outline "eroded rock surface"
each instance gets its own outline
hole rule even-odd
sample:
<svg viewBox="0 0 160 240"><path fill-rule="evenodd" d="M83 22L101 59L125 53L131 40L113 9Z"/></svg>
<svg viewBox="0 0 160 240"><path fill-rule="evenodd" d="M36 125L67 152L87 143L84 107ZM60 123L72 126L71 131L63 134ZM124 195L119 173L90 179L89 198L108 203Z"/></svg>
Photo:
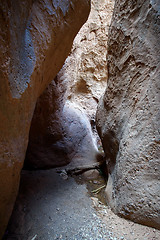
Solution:
<svg viewBox="0 0 160 240"><path fill-rule="evenodd" d="M0 61L1 65L0 70L0 157L0 170L1 174L0 179L0 238L3 233L11 213L16 196L19 183L19 177L21 168L22 168L28 141L29 129L36 101L45 88L54 78L61 67L71 48L73 40L82 25L87 19L89 12L90 4L90 0L74 0L70 1L66 0L56 1L41 0L35 1L19 0L15 1L0 1Z"/></svg>
<svg viewBox="0 0 160 240"><path fill-rule="evenodd" d="M160 83L159 79L160 75L160 8L159 1L136 1L116 0L113 18L109 34L108 49L108 68L109 74L108 85L105 93L100 102L97 113L97 128L103 144L108 163L110 175L106 191L109 203L114 211L123 217L128 218L136 222L148 225L153 227L160 228L160 187L159 183L160 179L160 149L159 145L160 107Z"/></svg>
<svg viewBox="0 0 160 240"><path fill-rule="evenodd" d="M114 1L110 0L91 0L91 11L88 19L77 35L74 41L71 53L66 60L64 65L59 74L64 77L67 82L67 100L72 104L77 104L82 110L83 108L85 114L91 122L94 131L95 121L95 113L97 108L97 104L102 94L105 90L108 76L107 71L106 57L107 53L107 48L108 32L114 5Z"/></svg>
<svg viewBox="0 0 160 240"><path fill-rule="evenodd" d="M79 165L86 164L92 161L96 161L100 156L97 147L96 141L99 140L95 128L95 115L97 104L102 93L105 89L107 81L107 73L106 60L108 32L110 22L113 9L114 1L108 0L93 0L91 6L91 12L88 19L75 38L71 52L65 63L56 78L43 94L38 101L32 122L30 134L30 139L27 152L26 163L26 167L37 168L46 168L64 165L72 161L75 164Z"/></svg>

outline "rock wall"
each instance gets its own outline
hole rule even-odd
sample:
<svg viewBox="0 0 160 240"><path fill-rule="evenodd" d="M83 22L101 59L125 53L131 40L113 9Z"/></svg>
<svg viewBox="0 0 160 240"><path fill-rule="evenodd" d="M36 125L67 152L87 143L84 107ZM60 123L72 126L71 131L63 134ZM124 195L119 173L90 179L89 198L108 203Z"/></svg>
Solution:
<svg viewBox="0 0 160 240"><path fill-rule="evenodd" d="M160 40L160 8L159 1L153 1L149 0L143 1L138 0L134 1L120 0L116 0L113 18L109 33L108 50L108 70L109 74L108 85L104 95L99 103L96 120L97 128L103 144L109 168L109 178L106 190L108 201L113 210L118 214L133 221L160 229L160 189L159 185L160 175L160 149L159 145L160 107Z"/></svg>
<svg viewBox="0 0 160 240"><path fill-rule="evenodd" d="M1 238L11 213L16 196L19 184L20 173L23 163L28 142L28 138L31 121L36 101L39 96L55 76L60 69L71 48L73 40L82 25L87 19L90 7L90 0L74 0L70 1L66 0L57 1L39 0L35 1L19 0L15 2L13 1L0 1L0 61L1 65L0 70L0 150L0 192L0 238Z"/></svg>
<svg viewBox="0 0 160 240"><path fill-rule="evenodd" d="M114 5L114 1L110 0L91 0L91 11L88 19L77 35L73 43L72 51L66 60L64 65L59 74L67 81L67 89L66 96L67 100L71 103L76 103L82 109L83 109L88 118L94 120L97 104L102 94L105 90L107 82L108 76L106 63L107 49L108 32L111 20Z"/></svg>
<svg viewBox="0 0 160 240"><path fill-rule="evenodd" d="M32 122L30 137L25 164L26 167L37 168L46 168L58 166L66 164L72 161L72 163L80 165L95 161L100 157L97 147L96 138L98 138L95 128L95 115L97 104L102 93L105 89L107 81L107 73L106 62L108 31L113 9L114 1L108 0L91 0L91 11L88 19L75 38L71 52L62 68L56 78L39 99L36 108Z"/></svg>
<svg viewBox="0 0 160 240"><path fill-rule="evenodd" d="M58 81L57 76L49 85L43 93L37 100L36 106L31 124L28 147L27 149L25 162L24 163L24 168L31 169L36 169L56 167L62 165L64 165L69 162L67 154L67 147L64 138L63 114L62 114L64 103L64 94L66 86L59 81Z"/></svg>

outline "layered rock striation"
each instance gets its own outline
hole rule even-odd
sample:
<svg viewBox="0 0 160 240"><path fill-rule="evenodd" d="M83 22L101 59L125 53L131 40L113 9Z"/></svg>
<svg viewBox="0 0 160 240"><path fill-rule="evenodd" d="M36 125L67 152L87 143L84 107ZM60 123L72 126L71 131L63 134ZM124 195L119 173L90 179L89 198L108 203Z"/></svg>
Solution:
<svg viewBox="0 0 160 240"><path fill-rule="evenodd" d="M160 133L159 129L160 123L160 43L160 6L158 1L136 1L116 0L114 12L109 34L108 47L108 72L109 76L108 83L105 93L99 104L96 119L97 128L102 141L108 164L109 172L109 178L106 190L108 201L115 213L139 223L158 228L160 228L160 187L159 183L160 179Z"/></svg>
<svg viewBox="0 0 160 240"><path fill-rule="evenodd" d="M71 48L73 40L82 25L87 19L90 7L90 0L74 0L70 1L66 0L56 1L41 0L35 1L19 0L15 2L11 1L0 1L0 61L1 65L0 70L0 157L0 223L0 236L2 236L11 213L16 196L19 184L20 173L23 163L28 142L28 138L31 121L37 99L46 87L54 78L61 67Z"/></svg>

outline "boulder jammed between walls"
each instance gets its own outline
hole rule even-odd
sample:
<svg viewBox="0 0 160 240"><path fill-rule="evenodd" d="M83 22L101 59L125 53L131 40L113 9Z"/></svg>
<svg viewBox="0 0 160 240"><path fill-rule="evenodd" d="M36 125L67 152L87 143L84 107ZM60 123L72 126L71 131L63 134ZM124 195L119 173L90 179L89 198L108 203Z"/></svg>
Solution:
<svg viewBox="0 0 160 240"><path fill-rule="evenodd" d="M3 233L11 213L16 196L19 184L19 178L28 142L28 138L31 121L36 101L39 96L55 76L60 69L71 48L73 40L80 28L87 19L90 8L90 0L70 0L52 1L45 0L29 1L25 0L19 1L0 1L0 61L1 65L0 70L0 157L0 238Z"/></svg>
<svg viewBox="0 0 160 240"><path fill-rule="evenodd" d="M159 1L136 1L116 0L114 12L109 34L108 49L108 68L109 74L108 85L104 95L99 104L96 119L97 128L102 141L108 164L109 172L109 178L106 190L108 201L113 210L118 214L133 221L155 227L160 229L160 187L159 183L160 179L160 132L159 128L160 124L160 43L160 8Z"/></svg>
<svg viewBox="0 0 160 240"><path fill-rule="evenodd" d="M96 161L102 157L97 148L92 132L90 123L88 119L84 113L80 110L76 104L71 104L67 101L65 96L66 86L63 80L59 75L52 81L44 92L39 98L37 102L31 125L29 137L29 141L26 156L24 167L28 169L45 169L65 165L71 162L79 166L83 164L88 164Z"/></svg>

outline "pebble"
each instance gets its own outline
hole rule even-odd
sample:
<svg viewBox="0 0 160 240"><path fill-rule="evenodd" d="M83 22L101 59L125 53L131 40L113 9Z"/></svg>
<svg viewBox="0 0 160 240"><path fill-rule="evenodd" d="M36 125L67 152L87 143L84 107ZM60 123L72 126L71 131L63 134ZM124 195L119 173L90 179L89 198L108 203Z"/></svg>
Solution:
<svg viewBox="0 0 160 240"><path fill-rule="evenodd" d="M99 182L97 180L93 180L93 184L98 184Z"/></svg>

